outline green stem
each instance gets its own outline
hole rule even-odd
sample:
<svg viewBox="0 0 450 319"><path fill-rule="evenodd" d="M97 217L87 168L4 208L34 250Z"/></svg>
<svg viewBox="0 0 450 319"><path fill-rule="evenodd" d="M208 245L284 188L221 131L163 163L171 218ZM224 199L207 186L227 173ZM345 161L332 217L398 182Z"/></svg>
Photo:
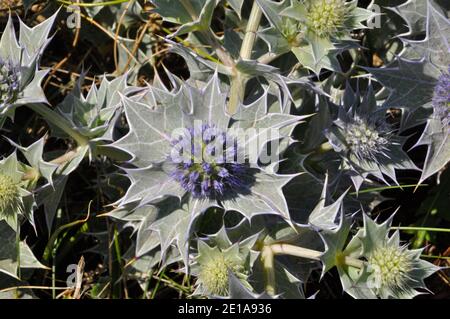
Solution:
<svg viewBox="0 0 450 319"><path fill-rule="evenodd" d="M450 229L441 228L423 227L391 227L391 229L397 230L416 231L421 231L438 232L450 232Z"/></svg>
<svg viewBox="0 0 450 319"><path fill-rule="evenodd" d="M276 282L275 281L274 256L277 255L287 255L319 261L320 261L323 254L323 252L297 246L285 243L277 243L264 246L261 251L261 259L263 264L266 282L266 292L270 295L275 295L276 292L275 287ZM364 267L364 261L348 256L341 256L340 263L349 266L361 269Z"/></svg>
<svg viewBox="0 0 450 319"><path fill-rule="evenodd" d="M423 187L430 186L427 184L423 184L419 185L415 184L412 184L408 185L404 185L386 186L361 190L357 192L352 192L348 194L353 195L355 195L367 193L375 192L392 189L399 189L408 188L419 187Z"/></svg>
<svg viewBox="0 0 450 319"><path fill-rule="evenodd" d="M71 127L65 118L48 107L43 104L27 104L27 106L35 112L39 114L48 122L54 125L63 131L70 136L77 142L78 146L83 146L88 145L89 139L84 136L80 133Z"/></svg>
<svg viewBox="0 0 450 319"><path fill-rule="evenodd" d="M115 5L125 3L130 1L128 0L115 0L102 2L92 3L80 3L63 0L57 0L57 2L67 5L72 5L82 7L89 7L104 6Z"/></svg>
<svg viewBox="0 0 450 319"><path fill-rule="evenodd" d="M17 276L21 281L21 259L20 240L20 219L18 215L16 215L16 244L17 264ZM15 295L16 299L19 299L19 291L17 288L15 291Z"/></svg>
<svg viewBox="0 0 450 319"><path fill-rule="evenodd" d="M256 40L256 33L258 29L262 16L262 12L256 0L253 3L253 4L246 29L245 35L241 46L240 55L240 59L247 60L251 59L251 56L253 49L254 44ZM236 70L236 73L233 77L231 81L230 92L230 97L228 107L228 113L231 115L236 113L238 105L243 102L244 98L247 77L240 72Z"/></svg>
<svg viewBox="0 0 450 319"><path fill-rule="evenodd" d="M215 51L218 57L222 63L226 66L230 67L234 67L234 61L230 54L224 49L210 29L208 30L201 30L200 32L205 38L211 46ZM180 0L181 3L191 17L194 22L199 18L190 0Z"/></svg>
<svg viewBox="0 0 450 319"><path fill-rule="evenodd" d="M263 264L265 276L266 283L265 288L266 292L270 295L275 295L275 289L276 281L275 277L274 260L274 253L271 248L271 246L265 246L262 251L261 253L261 257Z"/></svg>

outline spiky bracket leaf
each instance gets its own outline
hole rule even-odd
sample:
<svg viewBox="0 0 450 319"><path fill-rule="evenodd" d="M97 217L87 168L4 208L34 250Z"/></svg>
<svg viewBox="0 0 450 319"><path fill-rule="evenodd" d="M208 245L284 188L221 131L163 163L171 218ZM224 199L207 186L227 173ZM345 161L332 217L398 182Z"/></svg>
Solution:
<svg viewBox="0 0 450 319"><path fill-rule="evenodd" d="M139 88L131 87L127 86L127 73L110 81L104 75L98 88L93 82L86 96L82 93L82 85L84 81L84 75L79 78L75 87L56 108L72 126L76 130L93 141L108 140L112 140L112 133L116 120L119 115L118 111L121 106L121 95L128 96L139 91Z"/></svg>
<svg viewBox="0 0 450 319"><path fill-rule="evenodd" d="M196 31L202 31L209 30L213 12L218 3L218 0L196 0L192 1L180 0L176 6L171 0L151 0L156 6L155 12L159 13L164 19L173 23L181 24L180 28L173 34L170 36L177 36Z"/></svg>
<svg viewBox="0 0 450 319"><path fill-rule="evenodd" d="M0 212L0 220L4 219L13 227L15 227L19 221L18 215L23 215L34 227L34 219L33 212L35 205L33 194L27 190L27 183L21 179L28 169L25 165L19 162L15 152L0 161L0 173L10 178L10 180L17 186L17 194L14 194L15 198L11 205L7 205L6 210Z"/></svg>
<svg viewBox="0 0 450 319"><path fill-rule="evenodd" d="M37 177L43 176L52 186L53 184L53 176L55 172L59 165L47 162L43 159L44 146L45 142L45 136L34 143L27 147L23 147L8 139L11 144L21 151L31 167L37 171Z"/></svg>
<svg viewBox="0 0 450 319"><path fill-rule="evenodd" d="M318 35L315 29L308 26L308 14L309 10L308 6L314 4L315 0L307 3L295 0L285 0L278 3L268 0L257 0L261 8L272 25L272 27L262 31L259 35L268 43L270 51L276 54L282 54L291 51L295 54L300 63L317 74L324 68L336 71L342 71L336 56L341 52L353 47L357 47L357 44L350 39L349 34L351 30L365 28L361 22L371 20L377 15L372 11L357 7L357 1L346 2L346 17L341 21L344 31L335 33L331 36L326 36Z"/></svg>
<svg viewBox="0 0 450 319"><path fill-rule="evenodd" d="M404 3L396 7L389 8L402 17L407 23L409 30L410 31L403 36L412 36L423 33L426 29L427 21L427 11L430 6L434 7L440 13L444 13L444 10L433 0L426 0L428 1L420 0L409 0Z"/></svg>
<svg viewBox="0 0 450 319"><path fill-rule="evenodd" d="M347 86L339 112L338 116L329 130L325 133L334 149L342 158L342 169L347 171L357 190L370 174L389 184L385 177L387 176L396 184L396 169L418 169L403 149L405 139L392 129L386 121L384 108L378 106L371 85L362 99L359 92L353 92L350 86ZM374 144L367 150L369 139ZM363 146L360 150L359 145Z"/></svg>
<svg viewBox="0 0 450 319"><path fill-rule="evenodd" d="M431 1L427 1L424 9L426 13L426 35L424 40L418 41L404 40L408 45L403 53L403 57L398 59L398 66L393 68L379 69L368 69L374 76L378 80L390 90L391 94L385 103L386 107L400 107L403 111L402 127L407 128L425 122L427 123L424 131L416 146L424 145L428 148L420 183L443 168L450 159L447 128L441 124L439 120L431 116L432 110L432 99L435 87L442 72L446 72L450 63L448 58L450 54L449 35L450 22ZM415 60L406 60L404 57Z"/></svg>
<svg viewBox="0 0 450 319"><path fill-rule="evenodd" d="M2 243L0 250L0 272L17 279L18 268L19 266L18 260L16 241L16 233L6 221L0 219L0 239ZM24 241L20 241L20 268L34 268L49 269L40 263L34 255L28 245Z"/></svg>
<svg viewBox="0 0 450 319"><path fill-rule="evenodd" d="M7 116L13 117L15 107L29 103L46 103L47 100L41 87L41 82L48 72L39 70L39 61L43 51L51 39L49 36L50 31L58 13L57 11L53 16L32 28L30 28L20 20L20 30L19 39L17 39L11 15L0 40L0 61L6 62L19 69L20 81L18 96L10 105L6 105L0 112L2 118L1 124Z"/></svg>
<svg viewBox="0 0 450 319"><path fill-rule="evenodd" d="M450 63L450 20L445 16L434 6L433 6L431 1L427 1L426 30L426 35L424 40L414 40L402 39L406 45L402 57L410 59L420 59L424 58L431 63L436 66L442 71L447 70Z"/></svg>

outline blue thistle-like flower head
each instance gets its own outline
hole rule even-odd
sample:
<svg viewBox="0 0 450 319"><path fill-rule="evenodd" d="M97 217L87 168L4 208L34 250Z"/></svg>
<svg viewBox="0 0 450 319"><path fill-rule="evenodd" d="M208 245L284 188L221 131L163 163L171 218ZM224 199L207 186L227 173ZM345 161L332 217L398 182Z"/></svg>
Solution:
<svg viewBox="0 0 450 319"><path fill-rule="evenodd" d="M18 99L20 90L20 72L19 67L15 66L11 61L6 61L0 58L0 111L8 107L12 104Z"/></svg>
<svg viewBox="0 0 450 319"><path fill-rule="evenodd" d="M172 141L173 147L170 160L174 165L170 174L172 178L179 182L181 186L195 198L208 198L217 199L234 197L238 194L249 194L251 185L255 182L251 167L240 156L237 140L213 125L205 124L183 130L183 134Z"/></svg>
<svg viewBox="0 0 450 319"><path fill-rule="evenodd" d="M433 102L434 113L442 122L445 128L450 124L450 65L448 71L448 72L441 75L435 87L432 104Z"/></svg>

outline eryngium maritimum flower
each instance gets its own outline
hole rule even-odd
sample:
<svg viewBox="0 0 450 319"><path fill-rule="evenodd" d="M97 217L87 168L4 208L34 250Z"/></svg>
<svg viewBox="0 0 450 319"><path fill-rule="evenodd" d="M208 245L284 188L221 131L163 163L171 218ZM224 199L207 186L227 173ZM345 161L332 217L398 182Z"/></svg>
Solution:
<svg viewBox="0 0 450 319"><path fill-rule="evenodd" d="M393 217L391 217L383 223L379 224L364 214L364 226L356 235L349 244L354 252L360 248L363 256L367 261L364 273L359 275L369 278L366 281L367 285L354 289L355 294L361 287L365 297L389 299L387 298L405 299L409 299L421 293L415 289L426 289L424 279L431 275L440 268L424 260L420 259L423 249L415 249L409 250L406 245L401 245L400 240L400 234L398 230L391 235L390 232Z"/></svg>
<svg viewBox="0 0 450 319"><path fill-rule="evenodd" d="M21 203L20 200L20 193L18 185L14 182L12 178L7 175L0 173L0 216L5 214L9 215L9 213L16 211L17 213L20 208Z"/></svg>
<svg viewBox="0 0 450 319"><path fill-rule="evenodd" d="M16 101L18 97L20 88L20 75L19 68L13 65L12 61L5 61L0 58L0 111L8 107Z"/></svg>
<svg viewBox="0 0 450 319"><path fill-rule="evenodd" d="M348 9L345 0L312 0L309 5L307 19L307 23L309 30L315 33L320 37L328 37L336 35L345 29L345 24L348 17Z"/></svg>
<svg viewBox="0 0 450 319"><path fill-rule="evenodd" d="M216 74L208 83L197 83L201 88L184 83L170 91L160 84L149 87L144 93L131 98L122 98L130 130L128 134L112 145L133 155L131 162L137 169L125 169L132 182L126 194L117 204L122 207L127 204L145 205L155 203L169 196L190 202L187 207L196 209L195 214L199 214L207 208L213 206L240 212L248 217L259 214L277 214L287 219L289 215L286 201L281 189L292 179L293 175L279 175L270 169L264 169L259 166L260 162L277 164L278 159L277 154L265 157L264 147L268 144L276 151L280 136L271 132L282 132L281 139L290 133L303 117L286 114L277 114L268 112L267 93L250 105L240 105L236 114L230 116L226 111L227 95L221 92Z"/></svg>
<svg viewBox="0 0 450 319"><path fill-rule="evenodd" d="M202 283L204 287L210 294L215 295L223 296L227 295L228 291L229 279L229 271L233 272L233 273L237 272L240 267L236 262L228 258L222 254L221 254L212 259L211 259L204 264L200 266L199 279Z"/></svg>
<svg viewBox="0 0 450 319"><path fill-rule="evenodd" d="M350 151L360 160L376 160L378 155L389 157L387 153L389 149L387 145L392 142L389 140L391 130L384 120L374 119L376 120L366 119L362 118L356 115L350 122L344 124L344 137Z"/></svg>
<svg viewBox="0 0 450 319"><path fill-rule="evenodd" d="M342 158L341 168L348 173L357 189L358 189L369 174L374 176L388 184L385 175L396 183L396 176L395 169L418 169L402 148L405 138L399 135L387 121L386 110L377 105L373 90L370 86L365 96L361 97L350 89L346 90L343 100L346 103L339 107L338 115L329 129L324 132L333 148Z"/></svg>
<svg viewBox="0 0 450 319"><path fill-rule="evenodd" d="M171 172L171 176L180 183L182 187L196 198L213 198L220 199L226 197L233 197L239 194L249 194L251 186L255 180L251 169L248 164L239 162L239 150L237 140L233 138L213 125L204 124L199 127L190 128L185 130L184 135L173 141L174 146L171 159L175 166Z"/></svg>
<svg viewBox="0 0 450 319"><path fill-rule="evenodd" d="M393 291L398 290L407 290L408 282L412 280L408 273L413 272L413 261L414 257L408 251L405 246L394 247L392 246L383 246L375 249L370 255L367 261L373 270L375 277L375 281L381 286L377 288L385 288Z"/></svg>
<svg viewBox="0 0 450 319"><path fill-rule="evenodd" d="M450 65L448 71L448 72L441 75L438 81L434 91L433 99L432 104L433 102L434 113L442 122L444 127L448 126L450 122Z"/></svg>

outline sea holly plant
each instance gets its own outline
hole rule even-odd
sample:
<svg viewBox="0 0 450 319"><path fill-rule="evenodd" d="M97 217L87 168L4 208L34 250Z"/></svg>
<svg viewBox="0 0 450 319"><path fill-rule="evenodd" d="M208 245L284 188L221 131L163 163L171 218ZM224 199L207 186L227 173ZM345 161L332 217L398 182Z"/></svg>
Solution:
<svg viewBox="0 0 450 319"><path fill-rule="evenodd" d="M51 17L37 26L30 28L20 20L20 32L18 40L16 35L12 16L9 17L8 21L0 40L0 104L1 124L8 117L13 117L14 109L18 106L33 103L45 103L47 100L41 88L41 83L47 72L39 69L39 63L43 51L50 41L49 33L56 16L56 14Z"/></svg>
<svg viewBox="0 0 450 319"><path fill-rule="evenodd" d="M388 1L324 0L201 0L103 1L76 2L81 9L74 13L71 0L57 2L68 9L68 16L51 1L30 7L31 1L24 2L28 12L23 21L14 13L4 17L0 7L0 109L2 133L0 167L0 298L162 298L175 295L185 298L305 299L339 297L341 291L355 299L406 299L440 289L438 276L426 279L439 271L445 279L447 212L442 212L449 158L450 70L448 5L442 1L401 0L395 8ZM82 19L75 29L67 19ZM66 272L76 269L75 284ZM408 196L408 203L399 199Z"/></svg>
<svg viewBox="0 0 450 319"><path fill-rule="evenodd" d="M278 131L289 127L293 129L304 117L286 114L268 113L267 93L250 105L241 105L237 113L231 117L226 110L226 94L221 91L217 74L208 82L198 87L183 82L171 91L164 87L149 86L145 92L133 98L124 98L123 102L130 130L125 136L112 145L129 153L133 158L130 163L137 167L125 169L132 183L126 194L117 204L122 207L127 205L135 208L147 204L153 204L168 196L174 197L181 201L180 208L183 207L180 229L171 230L171 237L166 239L171 241L181 236L181 243L185 246L194 222L198 216L211 207L218 207L239 212L247 218L260 214L277 214L289 222L290 218L287 205L281 189L292 179L293 175L280 175L275 172L273 167L260 167L258 160L266 165L278 163L268 154L261 154L264 146L271 141L275 152L279 140L285 137ZM158 216L150 228L164 236ZM170 212L164 212L162 206L158 215L167 219ZM179 208L172 213L180 214ZM187 247L178 247L183 251Z"/></svg>
<svg viewBox="0 0 450 319"><path fill-rule="evenodd" d="M333 0L316 0L312 1L290 0L285 0L279 3L268 0L257 0L267 17L272 22L272 27L261 32L261 37L267 41L273 54L277 55L292 51L301 64L318 74L322 68L338 71L342 71L336 56L341 52L347 49L357 47L357 43L350 37L352 30L365 28L362 22L371 21L376 15L373 11L357 7L357 1Z"/></svg>
<svg viewBox="0 0 450 319"><path fill-rule="evenodd" d="M398 135L398 131L392 123L388 123L385 109L378 106L371 86L366 95L361 97L350 88L346 90L342 100L342 104L339 108L337 118L326 132L327 137L334 150L340 154L342 158L341 168L351 172L350 176L357 190L369 174L389 183L385 179L386 175L396 184L395 169L416 169L415 165L403 150L404 138Z"/></svg>
<svg viewBox="0 0 450 319"><path fill-rule="evenodd" d="M448 106L448 71L450 63L448 59L450 50L449 41L450 22L440 8L432 1L427 1L426 12L426 19L421 30L426 37L422 40L412 40L404 38L405 48L401 57L394 62L395 66L388 67L383 69L369 69L373 76L390 91L390 96L384 103L385 107L402 108L402 129L406 129L426 122L426 127L416 146L426 145L428 149L422 173L421 182L442 169L448 162L448 154L449 144L446 117Z"/></svg>

